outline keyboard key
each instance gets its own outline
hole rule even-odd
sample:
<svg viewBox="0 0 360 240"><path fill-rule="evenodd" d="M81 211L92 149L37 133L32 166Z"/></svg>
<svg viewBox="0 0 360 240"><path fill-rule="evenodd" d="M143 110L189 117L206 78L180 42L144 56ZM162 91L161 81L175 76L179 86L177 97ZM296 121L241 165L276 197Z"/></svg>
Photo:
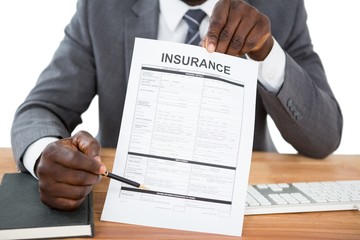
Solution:
<svg viewBox="0 0 360 240"><path fill-rule="evenodd" d="M277 184L280 188L289 188L289 184L285 183L281 183Z"/></svg>
<svg viewBox="0 0 360 240"><path fill-rule="evenodd" d="M277 185L275 184L276 185L272 185L271 184L270 189L275 192L279 192L283 191L283 189Z"/></svg>
<svg viewBox="0 0 360 240"><path fill-rule="evenodd" d="M274 201L278 204L286 204L289 203L278 194L269 194L268 196Z"/></svg>
<svg viewBox="0 0 360 240"><path fill-rule="evenodd" d="M269 188L267 184L260 184L256 185L258 187L256 188L263 189L268 189Z"/></svg>
<svg viewBox="0 0 360 240"><path fill-rule="evenodd" d="M248 194L245 213L246 215L257 214L283 213L292 212L330 211L339 210L357 210L360 205L360 180L352 180L350 181L335 181L313 182L280 183L249 185L248 190Z"/></svg>

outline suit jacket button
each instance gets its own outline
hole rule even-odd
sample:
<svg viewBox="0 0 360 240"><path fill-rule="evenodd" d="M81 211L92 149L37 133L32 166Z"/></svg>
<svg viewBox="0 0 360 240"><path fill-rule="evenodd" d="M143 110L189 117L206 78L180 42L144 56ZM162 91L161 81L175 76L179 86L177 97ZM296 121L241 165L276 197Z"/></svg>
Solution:
<svg viewBox="0 0 360 240"><path fill-rule="evenodd" d="M291 98L289 98L287 102L287 106L289 107L293 106L293 102Z"/></svg>
<svg viewBox="0 0 360 240"><path fill-rule="evenodd" d="M294 113L296 120L301 120L302 118L301 114L297 111Z"/></svg>

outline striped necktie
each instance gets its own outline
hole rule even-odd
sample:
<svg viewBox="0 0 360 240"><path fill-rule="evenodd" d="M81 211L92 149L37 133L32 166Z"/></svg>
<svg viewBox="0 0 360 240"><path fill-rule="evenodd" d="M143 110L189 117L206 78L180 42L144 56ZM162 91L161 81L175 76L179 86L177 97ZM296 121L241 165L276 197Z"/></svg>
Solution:
<svg viewBox="0 0 360 240"><path fill-rule="evenodd" d="M185 20L189 27L185 42L187 44L195 45L199 45L201 38L200 40L199 28L200 24L205 16L206 16L206 13L200 9L193 9L187 11L183 18Z"/></svg>

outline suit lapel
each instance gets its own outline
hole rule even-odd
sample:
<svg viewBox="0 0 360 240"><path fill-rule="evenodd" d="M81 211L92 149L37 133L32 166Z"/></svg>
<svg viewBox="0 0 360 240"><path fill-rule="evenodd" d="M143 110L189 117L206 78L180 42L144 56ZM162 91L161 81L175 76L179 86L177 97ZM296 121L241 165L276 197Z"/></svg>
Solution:
<svg viewBox="0 0 360 240"><path fill-rule="evenodd" d="M125 35L125 49L126 79L128 79L133 51L135 38L137 37L153 39L157 39L158 27L159 9L159 5L158 1L142 0L138 0L131 9L133 14L130 14L125 20L125 29L124 27Z"/></svg>

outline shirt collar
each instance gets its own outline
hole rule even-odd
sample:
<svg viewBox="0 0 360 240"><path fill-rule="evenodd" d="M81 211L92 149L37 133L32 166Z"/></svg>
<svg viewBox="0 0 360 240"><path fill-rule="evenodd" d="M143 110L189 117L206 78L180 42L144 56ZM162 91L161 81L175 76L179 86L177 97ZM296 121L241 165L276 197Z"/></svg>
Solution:
<svg viewBox="0 0 360 240"><path fill-rule="evenodd" d="M202 9L207 15L209 17L211 16L213 8L218 0L208 0L203 3L203 4L196 6L190 6L180 0L159 0L160 6L160 11L168 27L171 31L175 31L176 28L182 19L185 13L190 9Z"/></svg>

